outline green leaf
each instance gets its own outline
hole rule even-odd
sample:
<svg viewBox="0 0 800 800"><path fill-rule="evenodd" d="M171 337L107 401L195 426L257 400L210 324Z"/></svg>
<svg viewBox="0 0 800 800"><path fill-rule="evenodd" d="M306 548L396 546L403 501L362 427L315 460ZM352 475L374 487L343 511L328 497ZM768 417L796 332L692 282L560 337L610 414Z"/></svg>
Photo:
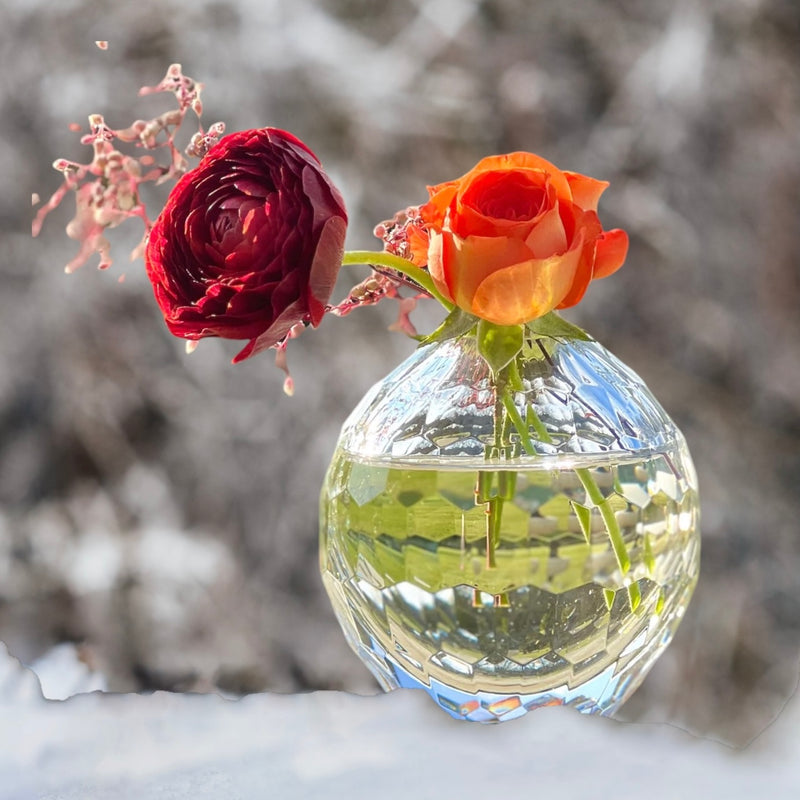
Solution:
<svg viewBox="0 0 800 800"><path fill-rule="evenodd" d="M526 323L526 327L530 334L535 337L566 338L577 339L583 341L593 341L592 337L587 334L583 329L565 320L553 311L543 316Z"/></svg>
<svg viewBox="0 0 800 800"><path fill-rule="evenodd" d="M477 332L478 350L489 365L495 377L513 360L522 349L523 345L523 329L521 325L502 326L480 319Z"/></svg>
<svg viewBox="0 0 800 800"><path fill-rule="evenodd" d="M427 336L421 338L420 343L424 345L429 343L446 341L458 338L468 333L475 327L478 322L478 318L461 309L456 306L448 315L439 327Z"/></svg>
<svg viewBox="0 0 800 800"><path fill-rule="evenodd" d="M573 499L570 502L577 518L587 543L591 543L592 512L590 508L577 503Z"/></svg>

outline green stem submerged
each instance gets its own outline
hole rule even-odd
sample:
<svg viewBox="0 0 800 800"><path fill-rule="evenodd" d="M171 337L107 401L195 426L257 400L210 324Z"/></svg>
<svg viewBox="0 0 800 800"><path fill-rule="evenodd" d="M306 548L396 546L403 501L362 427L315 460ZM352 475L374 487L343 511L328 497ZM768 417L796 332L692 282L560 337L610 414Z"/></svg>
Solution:
<svg viewBox="0 0 800 800"><path fill-rule="evenodd" d="M519 437L521 446L528 455L537 455L531 436L531 428L539 441L550 445L554 442L542 421L531 406L527 407L525 421L518 410L513 397L514 391L522 389L518 356L494 377L497 396L495 410L495 448L500 444L503 450L510 445L506 431L509 421ZM631 561L615 512L608 499L603 495L591 470L587 468L576 468L575 472L591 504L597 508L602 519L621 574L625 576L630 571ZM642 600L638 584L630 583L627 588L631 610L635 611ZM503 495L498 495L499 506L486 508L488 514L497 513L498 519L502 510ZM504 433L501 444L497 441L499 424ZM493 529L499 527L499 522L487 526Z"/></svg>

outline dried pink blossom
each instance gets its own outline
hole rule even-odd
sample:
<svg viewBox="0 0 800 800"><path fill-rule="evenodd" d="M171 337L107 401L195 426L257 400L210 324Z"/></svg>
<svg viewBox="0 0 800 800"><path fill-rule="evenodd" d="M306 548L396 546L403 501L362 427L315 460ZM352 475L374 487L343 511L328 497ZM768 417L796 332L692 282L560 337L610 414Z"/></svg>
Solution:
<svg viewBox="0 0 800 800"><path fill-rule="evenodd" d="M285 378L283 386L283 390L286 395L290 397L294 395L294 382L288 367L287 352L288 341L298 338L307 326L305 323L301 322L293 326L283 339L273 347L276 351L275 360L275 365L285 373Z"/></svg>
<svg viewBox="0 0 800 800"><path fill-rule="evenodd" d="M345 317L357 308L374 305L384 299L396 299L399 304L399 312L398 319L390 326L390 330L403 332L412 337L417 337L417 331L410 319L409 315L415 308L419 299L428 295L422 291L412 296L402 296L399 290L401 285L408 282L382 272L374 271L371 275L351 289L348 295L341 303L328 307L327 311L338 317Z"/></svg>
<svg viewBox="0 0 800 800"><path fill-rule="evenodd" d="M150 120L137 120L127 128L113 130L98 113L89 117L89 133L81 137L81 143L93 147L93 158L88 164L59 159L52 165L65 176L63 183L37 213L32 224L32 235L37 236L48 213L58 206L68 192L76 192L76 214L67 227L67 234L81 243L78 253L67 265L66 272L72 272L84 263L95 253L99 254L100 268L107 268L112 263L109 243L104 234L106 229L115 227L130 217L138 217L143 220L144 232L142 240L131 254L132 259L141 255L147 234L152 225L140 196L139 186L146 182L160 183L177 180L188 168L188 161L176 146L176 136L190 108L199 119L202 109L200 94L203 85L183 74L179 64L172 64L159 85L141 88L140 95L169 91L176 95L178 108L163 113ZM224 124L218 121L205 132L201 125L192 138L186 152L190 158L198 158L224 134ZM143 151L155 151L166 148L169 152L169 164L158 164L154 156L146 152L137 157L123 153L117 146L128 143ZM74 123L69 128L80 130Z"/></svg>
<svg viewBox="0 0 800 800"><path fill-rule="evenodd" d="M412 206L404 210L397 212L393 218L382 222L375 226L374 235L383 241L385 250L390 253L413 261L411 243L409 238L411 229L417 228L421 230L424 226L418 207Z"/></svg>

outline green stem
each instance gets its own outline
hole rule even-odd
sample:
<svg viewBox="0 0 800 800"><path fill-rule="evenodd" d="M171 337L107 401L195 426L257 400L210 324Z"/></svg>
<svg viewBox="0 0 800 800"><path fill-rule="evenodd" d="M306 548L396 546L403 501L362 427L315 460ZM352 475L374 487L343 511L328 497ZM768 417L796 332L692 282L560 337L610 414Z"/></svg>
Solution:
<svg viewBox="0 0 800 800"><path fill-rule="evenodd" d="M504 499L498 495L491 497L491 488L486 494L485 510L486 514L486 567L493 570L496 566L496 548L499 543L500 523L502 514ZM501 375L495 375L495 398L493 418L494 440L493 448L495 457L502 458L503 454L503 440L504 418L501 398L505 393L505 378ZM490 488L495 482L499 483L499 471L488 472L488 481Z"/></svg>
<svg viewBox="0 0 800 800"><path fill-rule="evenodd" d="M387 252L361 251L346 251L343 257L342 264L362 264L379 266L394 270L403 274L421 287L429 294L439 302L450 312L455 306L443 297L436 288L429 273L413 264L408 260Z"/></svg>
<svg viewBox="0 0 800 800"><path fill-rule="evenodd" d="M588 497L598 508L605 524L616 558L622 574L626 574L630 568L630 558L617 520L613 510L606 499L602 494L591 472L586 468L576 468L576 473L584 488Z"/></svg>
<svg viewBox="0 0 800 800"><path fill-rule="evenodd" d="M498 456L505 454L503 449L505 444L504 438L505 428L504 401L506 397L507 375L506 371L502 371L494 377L494 381L495 397L493 419L494 439L494 445L497 451Z"/></svg>
<svg viewBox="0 0 800 800"><path fill-rule="evenodd" d="M485 549L486 553L486 569L493 569L497 567L496 555L500 542L503 509L506 501L513 498L516 482L516 473L513 477L503 470L479 471L476 489L476 502L483 503L486 519ZM508 458L508 416L505 412L504 402L507 396L508 370L503 370L494 376L495 398L493 420L494 435L493 444L487 447L487 456L502 459ZM509 602L506 592L494 596L494 606L507 606Z"/></svg>
<svg viewBox="0 0 800 800"><path fill-rule="evenodd" d="M623 575L629 571L631 562L620 527L613 510L601 492L590 470L578 467L575 471L589 498L598 508L602 518L620 569ZM521 418L510 394L506 392L503 399L506 410L521 439L523 446L528 454L536 455L528 428L533 427L540 441L549 444L554 442L532 406L527 407L525 423ZM634 606L634 596L630 601Z"/></svg>
<svg viewBox="0 0 800 800"><path fill-rule="evenodd" d="M496 550L499 543L501 521L504 502L504 498L498 495L490 499L487 504L487 526L486 533L487 545L486 550L487 568L491 569L496 567Z"/></svg>
<svg viewBox="0 0 800 800"><path fill-rule="evenodd" d="M515 405L512 397L506 393L503 398L503 403L506 410L507 414L520 437L522 445L528 455L535 455L535 450L529 432L528 428L524 423Z"/></svg>
<svg viewBox="0 0 800 800"><path fill-rule="evenodd" d="M526 419L529 426L533 427L540 441L546 444L552 444L553 442L552 438L534 409L528 406L526 410ZM535 454L532 450L530 454Z"/></svg>
<svg viewBox="0 0 800 800"><path fill-rule="evenodd" d="M624 575L629 571L631 564L629 555L615 514L607 499L602 494L591 472L585 468L577 468L575 471L585 490L588 497L598 508L603 519L620 571ZM631 611L636 611L641 602L641 593L638 583L633 582L626 587Z"/></svg>

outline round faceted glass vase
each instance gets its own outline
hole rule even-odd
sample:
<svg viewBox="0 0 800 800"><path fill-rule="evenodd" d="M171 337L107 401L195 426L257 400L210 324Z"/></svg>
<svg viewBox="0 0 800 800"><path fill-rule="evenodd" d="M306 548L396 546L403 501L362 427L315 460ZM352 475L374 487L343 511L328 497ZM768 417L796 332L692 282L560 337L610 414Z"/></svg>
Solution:
<svg viewBox="0 0 800 800"><path fill-rule="evenodd" d="M638 376L596 342L573 339L527 339L517 381L508 396L514 408L500 416L491 373L472 336L423 346L369 392L344 424L321 496L321 567L324 584L349 643L385 689L421 688L454 717L478 721L505 721L542 706L565 704L587 713L611 714L630 696L674 634L693 592L699 569L698 497L695 472L682 435ZM505 419L498 440L497 419Z"/></svg>

